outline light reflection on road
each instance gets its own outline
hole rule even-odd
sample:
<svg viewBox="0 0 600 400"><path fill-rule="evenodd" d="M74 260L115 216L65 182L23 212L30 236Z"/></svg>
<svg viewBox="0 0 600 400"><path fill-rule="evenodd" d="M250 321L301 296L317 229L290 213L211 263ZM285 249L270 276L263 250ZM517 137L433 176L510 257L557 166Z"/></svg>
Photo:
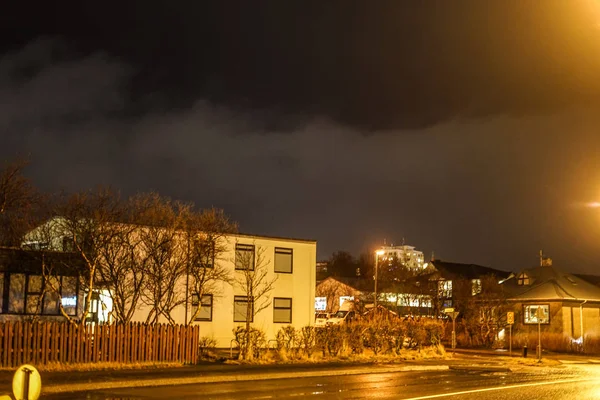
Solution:
<svg viewBox="0 0 600 400"><path fill-rule="evenodd" d="M199 399L226 399L253 400L294 398L329 399L404 399L419 400L442 398L484 400L488 399L527 400L533 399L574 400L600 398L600 365L573 365L568 367L554 368L527 368L511 373L460 370L421 372L381 373L346 376L268 380L257 382L231 382L143 388L120 389L109 391L56 395L43 398L50 400L66 399L79 400L106 400Z"/></svg>

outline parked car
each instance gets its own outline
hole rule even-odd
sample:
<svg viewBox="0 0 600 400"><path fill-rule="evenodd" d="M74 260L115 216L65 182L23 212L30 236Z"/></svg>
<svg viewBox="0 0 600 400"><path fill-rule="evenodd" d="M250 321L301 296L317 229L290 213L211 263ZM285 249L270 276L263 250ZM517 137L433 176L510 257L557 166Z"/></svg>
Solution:
<svg viewBox="0 0 600 400"><path fill-rule="evenodd" d="M341 324L350 322L356 317L356 313L354 309L354 302L350 301L345 301L341 306L339 310L335 314L331 315L327 323L330 324Z"/></svg>
<svg viewBox="0 0 600 400"><path fill-rule="evenodd" d="M317 312L315 316L315 327L322 327L326 325L329 318L329 313L323 312Z"/></svg>

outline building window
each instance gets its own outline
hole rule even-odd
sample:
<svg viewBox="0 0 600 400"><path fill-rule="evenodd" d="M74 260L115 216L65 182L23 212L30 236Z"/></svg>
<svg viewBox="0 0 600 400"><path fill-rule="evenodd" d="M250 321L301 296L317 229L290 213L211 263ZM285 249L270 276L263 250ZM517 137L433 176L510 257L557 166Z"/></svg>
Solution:
<svg viewBox="0 0 600 400"><path fill-rule="evenodd" d="M235 248L236 252L235 257L235 270L254 270L255 258L255 249L254 245L241 244L237 243Z"/></svg>
<svg viewBox="0 0 600 400"><path fill-rule="evenodd" d="M27 290L25 308L27 314L39 314L41 310L41 306L43 293L42 289L43 283L43 277L40 275L28 275L27 280Z"/></svg>
<svg viewBox="0 0 600 400"><path fill-rule="evenodd" d="M8 308L8 313L23 313L25 310L25 290L26 274L9 274L9 285Z"/></svg>
<svg viewBox="0 0 600 400"><path fill-rule="evenodd" d="M444 281L439 281L438 284L438 292L441 298L451 298L452 296L452 281L450 280L446 280Z"/></svg>
<svg viewBox="0 0 600 400"><path fill-rule="evenodd" d="M474 296L481 293L482 289L481 279L473 279L471 280L472 284L472 295Z"/></svg>
<svg viewBox="0 0 600 400"><path fill-rule="evenodd" d="M315 310L318 311L325 311L327 308L327 297L315 297Z"/></svg>
<svg viewBox="0 0 600 400"><path fill-rule="evenodd" d="M288 248L280 248L276 247L275 250L274 267L274 271L278 273L293 273L293 250Z"/></svg>
<svg viewBox="0 0 600 400"><path fill-rule="evenodd" d="M61 279L61 303L66 314L70 316L75 316L77 313L77 277L71 276L62 276Z"/></svg>
<svg viewBox="0 0 600 400"><path fill-rule="evenodd" d="M213 268L215 259L215 243L212 239L211 241L202 241L199 245L197 249L197 260L201 267L208 268Z"/></svg>
<svg viewBox="0 0 600 400"><path fill-rule="evenodd" d="M518 285L530 285L531 283L531 281L528 275L524 273L521 273L518 277L517 281Z"/></svg>
<svg viewBox="0 0 600 400"><path fill-rule="evenodd" d="M544 324L549 324L550 320L549 305L524 305L524 324L537 324L539 323Z"/></svg>
<svg viewBox="0 0 600 400"><path fill-rule="evenodd" d="M273 298L273 323L292 323L292 298Z"/></svg>
<svg viewBox="0 0 600 400"><path fill-rule="evenodd" d="M213 299L213 295L209 294L202 295L199 304L199 298L198 294L192 294L192 305L194 314L199 306L200 308L194 320L201 321L212 321Z"/></svg>
<svg viewBox="0 0 600 400"><path fill-rule="evenodd" d="M1 311L16 314L31 314L60 315L60 304L62 303L64 311L68 315L73 316L77 315L78 295L78 284L77 277L67 276L52 276L44 277L41 275L31 274L9 273L8 275L0 274L0 293L4 293L4 283L6 278L8 285L7 301L6 308ZM4 306L3 299L2 306Z"/></svg>
<svg viewBox="0 0 600 400"><path fill-rule="evenodd" d="M247 316L248 307L253 307L250 311L250 322L253 322L254 312L253 305L253 301L246 296L234 296L234 322L246 322Z"/></svg>

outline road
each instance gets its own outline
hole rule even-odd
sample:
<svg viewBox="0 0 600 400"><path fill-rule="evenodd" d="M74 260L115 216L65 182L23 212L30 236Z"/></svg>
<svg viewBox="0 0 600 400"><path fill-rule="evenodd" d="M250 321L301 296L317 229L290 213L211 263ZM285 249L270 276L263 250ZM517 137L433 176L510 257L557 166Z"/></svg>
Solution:
<svg viewBox="0 0 600 400"><path fill-rule="evenodd" d="M200 399L233 399L254 400L311 398L316 400L327 399L438 399L485 400L489 399L524 400L538 399L575 400L600 398L600 365L586 365L561 368L533 368L518 372L493 372L466 370L453 370L429 372L402 372L329 377L266 380L257 382L239 382L200 384L110 390L59 394L61 395L42 396L42 400L57 400L61 399L82 400L107 400Z"/></svg>

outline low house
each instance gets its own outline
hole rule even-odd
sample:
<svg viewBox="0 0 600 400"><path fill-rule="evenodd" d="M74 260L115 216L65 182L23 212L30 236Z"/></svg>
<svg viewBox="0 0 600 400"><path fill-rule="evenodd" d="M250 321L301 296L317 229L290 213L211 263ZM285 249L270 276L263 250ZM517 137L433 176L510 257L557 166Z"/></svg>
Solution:
<svg viewBox="0 0 600 400"><path fill-rule="evenodd" d="M527 332L537 332L539 323L542 332L557 333L563 333L575 340L585 335L600 335L600 288L576 275L564 272L549 263L538 267L522 270L502 283L509 294L509 303L513 305L515 324L515 329Z"/></svg>
<svg viewBox="0 0 600 400"><path fill-rule="evenodd" d="M62 306L66 314L75 318L82 313L83 302L78 275L81 268L81 260L73 253L21 249L17 248L0 247L0 321L31 319L61 320L65 319L60 312L59 302Z"/></svg>
<svg viewBox="0 0 600 400"><path fill-rule="evenodd" d="M364 279L339 277L328 277L317 284L315 294L315 310L331 313L336 313L345 301L354 301L362 299L365 300L365 296L368 296L369 291L365 286ZM370 289L372 293L373 288Z"/></svg>
<svg viewBox="0 0 600 400"><path fill-rule="evenodd" d="M244 327L248 318L253 327L264 331L268 340L274 339L280 328L289 325L299 328L314 324L314 304L316 280L316 241L310 240L230 233L223 233L213 240L206 239L207 234L200 232L187 232L160 227L105 222L96 230L104 235L95 251L85 250L88 241L77 247L92 258L96 271L115 270L119 265L124 266L118 274L98 279L95 284L89 318L90 322L112 322L118 319L117 305L126 302L130 312L126 321L151 323L196 324L200 326L201 335L215 339L218 347L229 347L234 336L233 332L236 327ZM74 248L74 234L68 231L71 225L62 223L62 218L55 218L31 232L26 238L28 246L43 246L50 249L67 251ZM118 242L111 241L112 227L120 227L127 226ZM215 275L219 276L198 291L200 279ZM129 297L119 296L118 289L126 289ZM133 292L140 295L136 303L132 305ZM200 256L192 257L191 245ZM84 310L79 306L77 315L81 316ZM121 246L127 242L135 245Z"/></svg>
<svg viewBox="0 0 600 400"><path fill-rule="evenodd" d="M475 296L481 292L483 283L486 277L495 277L499 280L505 279L510 276L509 272L474 264L457 263L438 260L433 260L427 264L427 268L401 282L381 282L383 300L394 305L400 315L438 316L446 308L454 307L458 288L461 292L467 284L469 295Z"/></svg>

